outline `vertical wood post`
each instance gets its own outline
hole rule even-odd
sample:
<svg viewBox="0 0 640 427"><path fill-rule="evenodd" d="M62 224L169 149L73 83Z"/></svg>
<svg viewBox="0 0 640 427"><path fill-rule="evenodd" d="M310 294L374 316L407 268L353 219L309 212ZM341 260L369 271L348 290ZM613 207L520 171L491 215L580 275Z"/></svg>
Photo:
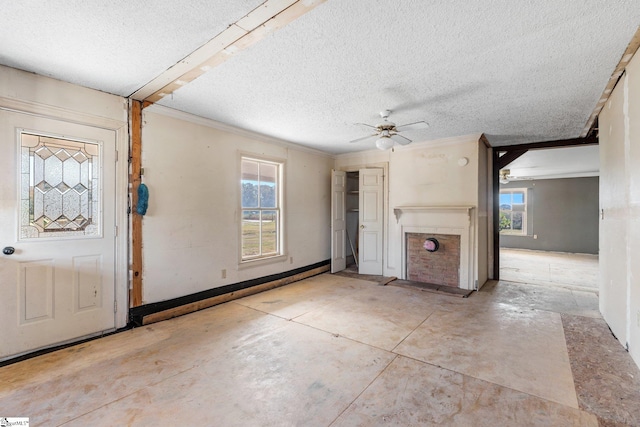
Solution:
<svg viewBox="0 0 640 427"><path fill-rule="evenodd" d="M141 139L142 111L142 102L134 100L132 100L130 109L131 119L131 174L130 178L131 186L131 214L132 240L131 245L132 255L131 257L132 285L130 297L130 306L135 307L142 305L142 288L143 284L142 277L143 268L142 251L142 216L136 213L136 209L138 201L138 188L141 182L141 147L142 143Z"/></svg>
<svg viewBox="0 0 640 427"><path fill-rule="evenodd" d="M500 184L499 180L500 162L499 149L495 148L492 148L493 156L493 168L492 172L493 178L492 182L493 202L493 240L494 262L494 269L493 280L500 280L500 238L499 219L500 213L499 208L500 200Z"/></svg>

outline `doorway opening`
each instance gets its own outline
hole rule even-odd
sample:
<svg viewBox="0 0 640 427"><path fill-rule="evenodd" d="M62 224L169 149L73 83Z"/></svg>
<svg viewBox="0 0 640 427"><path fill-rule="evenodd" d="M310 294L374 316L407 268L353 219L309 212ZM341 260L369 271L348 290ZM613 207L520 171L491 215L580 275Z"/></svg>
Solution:
<svg viewBox="0 0 640 427"><path fill-rule="evenodd" d="M351 168L347 171L334 170L332 174L331 239L331 273L346 270L348 264L350 268L356 268L358 274L375 275L383 275L383 243L386 231L384 210L386 194L385 168L367 168L358 169Z"/></svg>
<svg viewBox="0 0 640 427"><path fill-rule="evenodd" d="M522 150L519 156L499 163L499 183L496 187L497 207L496 235L499 241L499 278L504 281L537 285L556 286L583 291L597 292L599 271L598 260L599 238L599 148L597 144L584 144L576 146ZM507 149L503 157L510 153Z"/></svg>
<svg viewBox="0 0 640 427"><path fill-rule="evenodd" d="M346 246L345 250L346 256L346 265L347 269L354 272L358 273L358 259L359 241L358 237L359 223L359 171L346 172L346 191L345 195L346 223Z"/></svg>

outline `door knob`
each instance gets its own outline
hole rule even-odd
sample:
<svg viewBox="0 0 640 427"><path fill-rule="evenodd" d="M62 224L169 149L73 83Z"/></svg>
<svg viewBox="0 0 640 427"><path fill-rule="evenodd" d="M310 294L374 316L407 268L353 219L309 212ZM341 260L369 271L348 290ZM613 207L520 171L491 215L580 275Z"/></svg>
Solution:
<svg viewBox="0 0 640 427"><path fill-rule="evenodd" d="M15 248L13 247L4 247L2 251L4 255L11 255L15 252Z"/></svg>
<svg viewBox="0 0 640 427"><path fill-rule="evenodd" d="M360 225L360 228L363 229L365 228L365 225Z"/></svg>

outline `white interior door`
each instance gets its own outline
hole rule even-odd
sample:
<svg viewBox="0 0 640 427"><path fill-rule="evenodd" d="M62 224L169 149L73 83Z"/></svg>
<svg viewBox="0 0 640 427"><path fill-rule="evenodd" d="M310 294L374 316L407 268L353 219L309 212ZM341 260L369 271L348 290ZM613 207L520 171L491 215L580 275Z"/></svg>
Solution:
<svg viewBox="0 0 640 427"><path fill-rule="evenodd" d="M334 273L346 269L346 208L345 204L346 198L346 172L340 171L332 170L331 187L332 200L331 213L331 272Z"/></svg>
<svg viewBox="0 0 640 427"><path fill-rule="evenodd" d="M0 254L0 298L2 302L0 313L0 359L5 359L24 353L114 329L115 273L115 203L116 135L114 131L13 112L0 110L0 248L6 248L7 254Z"/></svg>
<svg viewBox="0 0 640 427"><path fill-rule="evenodd" d="M383 248L383 169L361 169L359 172L359 225L359 274L383 275L383 262L382 258Z"/></svg>

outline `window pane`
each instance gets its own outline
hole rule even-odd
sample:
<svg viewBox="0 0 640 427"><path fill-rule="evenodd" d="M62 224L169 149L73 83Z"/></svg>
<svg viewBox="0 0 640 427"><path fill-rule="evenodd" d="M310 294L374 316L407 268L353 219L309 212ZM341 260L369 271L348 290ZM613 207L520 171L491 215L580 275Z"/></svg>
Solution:
<svg viewBox="0 0 640 427"><path fill-rule="evenodd" d="M512 199L514 204L523 204L524 202L524 193L520 192L517 192L512 194L513 199Z"/></svg>
<svg viewBox="0 0 640 427"><path fill-rule="evenodd" d="M275 184L277 180L277 164L261 163L260 166L260 182L265 183Z"/></svg>
<svg viewBox="0 0 640 427"><path fill-rule="evenodd" d="M510 230L511 228L511 220L510 211L500 211L499 216L499 230Z"/></svg>
<svg viewBox="0 0 640 427"><path fill-rule="evenodd" d="M521 212L512 212L512 229L515 230L522 230L523 228L523 213Z"/></svg>
<svg viewBox="0 0 640 427"><path fill-rule="evenodd" d="M262 163L260 166L260 207L265 208L273 208L277 207L276 203L277 199L276 197L277 185L277 165Z"/></svg>
<svg viewBox="0 0 640 427"><path fill-rule="evenodd" d="M258 207L259 168L258 163L254 161L243 160L241 166L241 177L242 195L241 193L242 207L245 208Z"/></svg>
<svg viewBox="0 0 640 427"><path fill-rule="evenodd" d="M262 211L262 217L261 221L262 227L262 255L271 255L278 252L278 247L277 230L278 220L277 211Z"/></svg>
<svg viewBox="0 0 640 427"><path fill-rule="evenodd" d="M254 183L250 181L242 181L242 207L247 208L258 207L258 187L257 183Z"/></svg>
<svg viewBox="0 0 640 427"><path fill-rule="evenodd" d="M242 257L248 257L260 255L260 211L250 211L242 210Z"/></svg>
<svg viewBox="0 0 640 427"><path fill-rule="evenodd" d="M511 203L511 194L509 193L501 193L500 196L500 206L506 205L510 205Z"/></svg>
<svg viewBox="0 0 640 427"><path fill-rule="evenodd" d="M276 200L277 200L276 195L277 194L276 189L276 185L272 183L269 184L261 182L260 189L260 207L265 208L273 208L277 207Z"/></svg>

